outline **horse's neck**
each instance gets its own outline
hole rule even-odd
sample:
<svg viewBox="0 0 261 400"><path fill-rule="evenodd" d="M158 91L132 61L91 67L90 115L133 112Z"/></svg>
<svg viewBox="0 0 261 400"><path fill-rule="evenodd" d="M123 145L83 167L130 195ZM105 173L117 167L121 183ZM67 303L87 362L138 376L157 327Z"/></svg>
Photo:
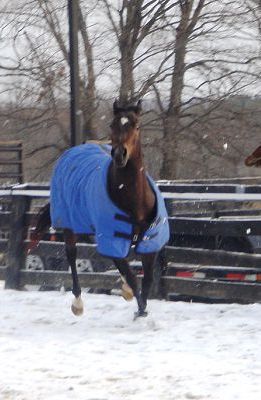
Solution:
<svg viewBox="0 0 261 400"><path fill-rule="evenodd" d="M108 186L111 199L112 199L117 206L131 216L136 222L143 223L150 222L154 216L155 210L155 195L148 182L145 171L142 158L134 160L129 160L125 168L116 168L112 162L110 169Z"/></svg>

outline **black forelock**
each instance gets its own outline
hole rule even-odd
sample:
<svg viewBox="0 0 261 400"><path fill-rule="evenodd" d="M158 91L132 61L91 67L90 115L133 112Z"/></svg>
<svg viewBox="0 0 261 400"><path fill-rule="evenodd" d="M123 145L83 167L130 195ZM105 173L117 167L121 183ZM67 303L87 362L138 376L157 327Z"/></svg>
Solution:
<svg viewBox="0 0 261 400"><path fill-rule="evenodd" d="M115 115L117 115L119 113L132 112L138 115L140 114L141 110L141 101L140 99L136 105L128 103L122 103L120 104L118 100L114 100L116 101L113 104L113 110Z"/></svg>

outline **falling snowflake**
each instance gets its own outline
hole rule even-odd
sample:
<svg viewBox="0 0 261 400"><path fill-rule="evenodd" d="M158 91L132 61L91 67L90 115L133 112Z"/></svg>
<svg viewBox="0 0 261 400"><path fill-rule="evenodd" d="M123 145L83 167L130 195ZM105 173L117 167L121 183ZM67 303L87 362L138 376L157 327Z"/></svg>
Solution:
<svg viewBox="0 0 261 400"><path fill-rule="evenodd" d="M251 228L248 228L246 231L247 234L250 234L251 232Z"/></svg>
<svg viewBox="0 0 261 400"><path fill-rule="evenodd" d="M226 144L225 142L223 146L226 151L228 147L228 146L227 142Z"/></svg>

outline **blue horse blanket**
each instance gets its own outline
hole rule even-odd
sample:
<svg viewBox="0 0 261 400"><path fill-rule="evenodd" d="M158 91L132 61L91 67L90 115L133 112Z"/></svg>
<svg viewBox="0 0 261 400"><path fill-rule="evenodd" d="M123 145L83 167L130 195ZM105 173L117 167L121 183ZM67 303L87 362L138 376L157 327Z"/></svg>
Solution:
<svg viewBox="0 0 261 400"><path fill-rule="evenodd" d="M100 146L96 144L84 144L73 147L65 152L56 163L51 182L51 216L52 226L56 228L69 228L75 233L94 234L98 252L105 256L116 258L124 258L128 255L131 245L134 244L136 253L147 253L159 251L169 240L169 232L168 217L163 198L158 188L148 175L151 186L155 193L157 202L157 213L156 217L142 237L137 241L133 234L133 225L130 216L116 206L109 197L107 190L107 179L109 166L112 161L110 154L110 146Z"/></svg>

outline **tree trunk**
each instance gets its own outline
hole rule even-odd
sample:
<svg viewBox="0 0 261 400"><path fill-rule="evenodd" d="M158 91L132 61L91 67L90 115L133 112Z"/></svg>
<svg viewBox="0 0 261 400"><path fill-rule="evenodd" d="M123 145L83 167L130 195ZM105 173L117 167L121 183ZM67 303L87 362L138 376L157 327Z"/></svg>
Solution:
<svg viewBox="0 0 261 400"><path fill-rule="evenodd" d="M83 122L82 123L83 138L84 140L93 139L97 139L96 110L97 106L96 105L96 99L94 87L89 87L89 84L85 90L85 94L83 97L81 106Z"/></svg>
<svg viewBox="0 0 261 400"><path fill-rule="evenodd" d="M177 145L178 140L177 139L177 122L173 115L172 117L169 116L165 116L165 119L163 123L164 127L163 130L164 134L164 138L161 145L161 148L163 159L160 171L160 179L176 179L177 162L178 158Z"/></svg>
<svg viewBox="0 0 261 400"><path fill-rule="evenodd" d="M124 53L122 53L121 62L121 79L120 94L119 98L120 104L126 104L132 101L133 101L134 95L134 87L133 66L134 65L133 58L133 54L131 54L131 52L124 51Z"/></svg>
<svg viewBox="0 0 261 400"><path fill-rule="evenodd" d="M164 141L162 149L163 153L163 162L160 174L162 179L172 179L177 178L176 169L178 158L177 146L178 142L178 133L180 129L180 124L182 97L184 87L185 69L185 60L189 36L189 25L191 6L181 6L181 18L176 31L175 52L175 57L171 83L169 106L164 116Z"/></svg>

